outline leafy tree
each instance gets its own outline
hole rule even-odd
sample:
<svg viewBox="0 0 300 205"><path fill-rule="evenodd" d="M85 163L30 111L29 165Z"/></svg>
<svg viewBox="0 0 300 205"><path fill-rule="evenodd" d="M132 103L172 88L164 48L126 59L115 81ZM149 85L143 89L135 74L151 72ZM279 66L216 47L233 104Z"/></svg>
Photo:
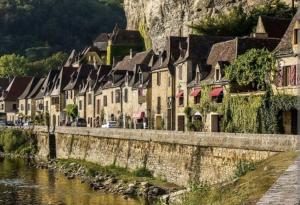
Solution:
<svg viewBox="0 0 300 205"><path fill-rule="evenodd" d="M260 6L255 7L247 13L242 6L234 7L230 12L226 13L222 12L215 16L209 16L190 26L196 34L209 35L237 36L247 35L252 32L256 25L258 20L259 16L273 16L285 18L292 18L293 14L292 8L280 0L271 0L266 3Z"/></svg>
<svg viewBox="0 0 300 205"><path fill-rule="evenodd" d="M28 70L27 65L28 62L26 58L25 57L14 54L10 55L5 55L1 57L0 58L0 76L2 77L9 78L13 78L14 76L18 76L25 75L27 70Z"/></svg>
<svg viewBox="0 0 300 205"><path fill-rule="evenodd" d="M77 105L73 104L68 104L66 108L67 111L66 112L68 117L71 117L73 121L78 117L78 109Z"/></svg>
<svg viewBox="0 0 300 205"><path fill-rule="evenodd" d="M251 49L244 54L239 56L234 62L225 69L225 76L229 81L231 85L236 83L241 86L246 86L244 87L250 86L252 89L265 90L267 86L273 78L272 74L276 73L276 61L274 56L268 51L264 49Z"/></svg>

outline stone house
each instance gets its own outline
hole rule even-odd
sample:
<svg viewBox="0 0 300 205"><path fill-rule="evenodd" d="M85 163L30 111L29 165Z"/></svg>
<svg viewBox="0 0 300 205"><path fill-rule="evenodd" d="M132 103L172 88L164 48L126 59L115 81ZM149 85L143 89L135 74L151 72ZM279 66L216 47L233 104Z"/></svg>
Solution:
<svg viewBox="0 0 300 205"><path fill-rule="evenodd" d="M19 103L18 99L25 90L28 85L31 81L32 77L27 76L25 77L14 77L14 78L10 83L6 90L2 92L2 95L0 99L0 112L2 113L6 113L6 120L11 121L15 122L18 118L17 113L18 115Z"/></svg>
<svg viewBox="0 0 300 205"><path fill-rule="evenodd" d="M57 69L53 69L51 70L50 70L41 87L36 96L31 99L33 99L35 100L36 108L35 107L36 112L36 116L44 116L42 115L46 112L50 113L50 95L52 88L59 73L59 70Z"/></svg>
<svg viewBox="0 0 300 205"><path fill-rule="evenodd" d="M121 29L116 25L112 33L110 34L108 42L107 51L107 57L106 64L114 66L116 63L124 58L124 56L129 55L132 50L136 52L139 52L144 50L145 44L144 46L144 41L139 31L137 30L129 30Z"/></svg>
<svg viewBox="0 0 300 205"><path fill-rule="evenodd" d="M276 78L276 83L273 87L274 93L284 94L296 96L300 96L300 60L299 56L300 52L300 10L299 8L288 28L286 32L274 52L277 59L278 65L278 70ZM300 114L299 110L291 110L283 113L284 131L287 134L294 134L299 133L299 127L300 119L299 121Z"/></svg>
<svg viewBox="0 0 300 205"><path fill-rule="evenodd" d="M231 38L225 37L201 36L189 35L187 39L187 49L182 49L181 47L180 55L176 62L174 63L175 67L175 98L174 102L175 106L175 112L176 114L174 119L175 125L175 129L179 131L185 131L187 124L191 117L186 117L185 109L192 106L192 104L189 100L191 94L194 97L199 98L200 92L199 88L195 88L192 92L189 85L196 79L197 82L200 82L200 80L204 79L209 72L208 67L206 64L206 61L212 46L216 43L223 41ZM192 117L197 118L200 116L199 113L194 112Z"/></svg>
<svg viewBox="0 0 300 205"><path fill-rule="evenodd" d="M65 109L66 105L65 93L64 89L67 85L70 82L72 73L76 71L77 69L78 68L70 67L61 67L59 71L59 73L54 80L54 82L49 95L44 97L44 104L49 107L50 121L51 126L55 127L56 126L64 125L66 122L66 113Z"/></svg>
<svg viewBox="0 0 300 205"><path fill-rule="evenodd" d="M86 111L85 106L85 95L78 95L80 90L82 89L86 81L91 70L95 69L95 65L83 64L78 68L73 68L74 72L71 74L70 79L66 86L63 88L65 103L64 101L65 107L62 109L66 109L67 105L72 104L76 104L78 108L79 118L86 118L85 111ZM66 116L66 122L71 122L72 118L70 120L68 116Z"/></svg>
<svg viewBox="0 0 300 205"><path fill-rule="evenodd" d="M38 93L45 79L43 78L33 77L29 84L27 86L25 90L19 98L19 118L24 121L33 120L35 120L36 108L36 101L34 98Z"/></svg>
<svg viewBox="0 0 300 205"><path fill-rule="evenodd" d="M0 99L4 93L4 92L7 88L9 84L10 84L9 79L5 78L0 78ZM0 114L0 120L6 120L6 113L1 110L3 109L1 109ZM1 102L0 105L0 107L2 107L3 102Z"/></svg>
<svg viewBox="0 0 300 205"><path fill-rule="evenodd" d="M157 59L154 59L154 64L151 69L151 85L152 93L151 99L152 105L150 118L153 123L152 128L161 130L159 129L175 130L175 103L174 105L175 97L175 70L174 63L180 56L182 51L186 49L186 37L177 37L171 36L166 39L167 43L165 48L157 57Z"/></svg>

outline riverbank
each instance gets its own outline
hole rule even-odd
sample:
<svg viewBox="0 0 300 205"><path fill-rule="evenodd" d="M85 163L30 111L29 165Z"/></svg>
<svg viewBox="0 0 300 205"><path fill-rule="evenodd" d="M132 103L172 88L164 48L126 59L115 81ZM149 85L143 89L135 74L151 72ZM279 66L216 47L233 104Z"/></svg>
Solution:
<svg viewBox="0 0 300 205"><path fill-rule="evenodd" d="M149 170L145 169L138 169L130 173L127 169L114 166L106 166L104 167L94 163L73 159L57 159L46 161L32 154L28 154L0 153L0 156L12 159L23 159L27 160L29 165L35 168L52 170L63 174L68 180L72 180L77 179L84 183L88 184L91 189L95 191L99 191L112 194L117 194L126 199L133 198L131 199L139 198L143 200L148 204L153 204L159 201L161 197L183 189L183 188L171 183L166 182L162 179L154 178Z"/></svg>

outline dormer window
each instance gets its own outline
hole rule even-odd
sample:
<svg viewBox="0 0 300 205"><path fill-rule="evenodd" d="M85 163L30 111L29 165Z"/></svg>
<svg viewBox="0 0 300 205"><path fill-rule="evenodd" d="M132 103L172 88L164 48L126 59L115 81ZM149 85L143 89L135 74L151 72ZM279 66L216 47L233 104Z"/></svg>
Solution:
<svg viewBox="0 0 300 205"><path fill-rule="evenodd" d="M200 72L198 70L196 73L196 83L199 84L200 82Z"/></svg>
<svg viewBox="0 0 300 205"><path fill-rule="evenodd" d="M127 86L128 85L129 79L129 75L127 71L125 78L125 82Z"/></svg>
<svg viewBox="0 0 300 205"><path fill-rule="evenodd" d="M215 75L215 81L219 81L221 78L220 68L216 68Z"/></svg>
<svg viewBox="0 0 300 205"><path fill-rule="evenodd" d="M139 72L139 84L142 85L143 83L143 76L142 72Z"/></svg>
<svg viewBox="0 0 300 205"><path fill-rule="evenodd" d="M300 38L300 29L294 29L294 45L298 45Z"/></svg>

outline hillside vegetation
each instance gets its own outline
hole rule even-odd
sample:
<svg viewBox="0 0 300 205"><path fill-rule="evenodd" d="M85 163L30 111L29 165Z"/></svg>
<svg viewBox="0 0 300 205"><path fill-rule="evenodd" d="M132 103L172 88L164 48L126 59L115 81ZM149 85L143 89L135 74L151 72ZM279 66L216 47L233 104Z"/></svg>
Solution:
<svg viewBox="0 0 300 205"><path fill-rule="evenodd" d="M27 56L33 60L37 60L48 56L57 51L68 51L74 48L81 48L91 43L100 32L111 32L116 23L125 28L126 20L122 6L122 0L1 0L0 3L0 55L14 53Z"/></svg>

